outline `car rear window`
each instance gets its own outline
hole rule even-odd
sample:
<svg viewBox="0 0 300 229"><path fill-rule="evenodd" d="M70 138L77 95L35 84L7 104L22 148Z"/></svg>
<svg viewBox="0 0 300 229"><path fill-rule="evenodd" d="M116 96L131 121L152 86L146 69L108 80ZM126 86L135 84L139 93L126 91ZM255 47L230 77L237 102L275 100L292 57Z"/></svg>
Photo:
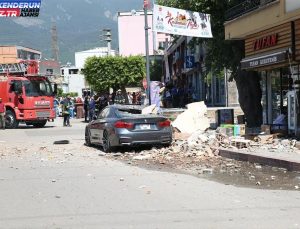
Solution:
<svg viewBox="0 0 300 229"><path fill-rule="evenodd" d="M144 116L141 114L141 110L133 109L117 109L116 114L117 112L117 116L121 118L126 117L137 117Z"/></svg>

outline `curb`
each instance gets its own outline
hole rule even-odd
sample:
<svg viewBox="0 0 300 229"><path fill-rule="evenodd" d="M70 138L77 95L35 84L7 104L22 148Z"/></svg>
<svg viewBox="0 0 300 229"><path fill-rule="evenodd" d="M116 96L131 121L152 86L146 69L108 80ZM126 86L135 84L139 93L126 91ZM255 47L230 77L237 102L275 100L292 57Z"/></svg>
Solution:
<svg viewBox="0 0 300 229"><path fill-rule="evenodd" d="M252 154L249 152L243 152L230 150L224 149L219 149L219 155L223 157L237 160L242 161L247 161L251 163L258 163L264 165L266 165L276 167L285 168L289 171L300 171L300 161L296 161L285 159L265 156Z"/></svg>

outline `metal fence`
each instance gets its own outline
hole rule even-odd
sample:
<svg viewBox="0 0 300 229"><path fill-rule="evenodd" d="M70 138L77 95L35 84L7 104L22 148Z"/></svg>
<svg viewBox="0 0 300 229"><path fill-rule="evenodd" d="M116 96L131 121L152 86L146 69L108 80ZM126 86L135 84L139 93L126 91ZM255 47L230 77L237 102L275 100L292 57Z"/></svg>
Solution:
<svg viewBox="0 0 300 229"><path fill-rule="evenodd" d="M279 1L277 0L243 0L245 1L241 1L241 3L226 11L225 17L226 21L229 21L234 19L242 15L255 10L263 6L272 2Z"/></svg>

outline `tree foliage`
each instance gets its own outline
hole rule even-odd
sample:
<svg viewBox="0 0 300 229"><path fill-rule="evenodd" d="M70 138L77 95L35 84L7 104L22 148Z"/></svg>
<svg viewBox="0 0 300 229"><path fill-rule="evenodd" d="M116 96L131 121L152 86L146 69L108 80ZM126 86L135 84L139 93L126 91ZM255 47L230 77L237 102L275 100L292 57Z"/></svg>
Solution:
<svg viewBox="0 0 300 229"><path fill-rule="evenodd" d="M117 88L123 89L127 86L138 86L141 82L145 74L145 59L141 56L132 56L128 57L116 56L109 56L107 57L91 57L86 60L82 73L84 74L85 78L94 90L99 91L104 91L110 89L108 88L119 89Z"/></svg>
<svg viewBox="0 0 300 229"><path fill-rule="evenodd" d="M244 44L244 40L225 40L225 29L224 27L226 11L241 2L238 0L162 0L158 0L157 3L166 6L210 14L211 16L211 20L213 39L195 38L192 41L197 44L204 44L206 51L205 63L208 74L212 69L214 73L220 72L226 67L231 73L231 79L235 80L239 94L239 102L241 107L244 112L247 122L248 127L256 127L262 125L262 111L261 100L262 94L259 83L260 78L257 72L243 71L240 68L240 60L245 56Z"/></svg>

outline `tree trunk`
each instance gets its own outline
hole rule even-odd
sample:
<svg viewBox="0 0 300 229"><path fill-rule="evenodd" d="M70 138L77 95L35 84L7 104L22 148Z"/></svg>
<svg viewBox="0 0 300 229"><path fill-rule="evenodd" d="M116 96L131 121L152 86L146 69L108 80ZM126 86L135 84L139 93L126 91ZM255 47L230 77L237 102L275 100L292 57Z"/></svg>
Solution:
<svg viewBox="0 0 300 229"><path fill-rule="evenodd" d="M239 101L241 108L244 112L247 123L247 127L260 127L263 121L262 114L262 104L261 106L262 93L260 85L260 77L258 72L250 71L239 71L236 77L234 78L236 82L239 95Z"/></svg>

